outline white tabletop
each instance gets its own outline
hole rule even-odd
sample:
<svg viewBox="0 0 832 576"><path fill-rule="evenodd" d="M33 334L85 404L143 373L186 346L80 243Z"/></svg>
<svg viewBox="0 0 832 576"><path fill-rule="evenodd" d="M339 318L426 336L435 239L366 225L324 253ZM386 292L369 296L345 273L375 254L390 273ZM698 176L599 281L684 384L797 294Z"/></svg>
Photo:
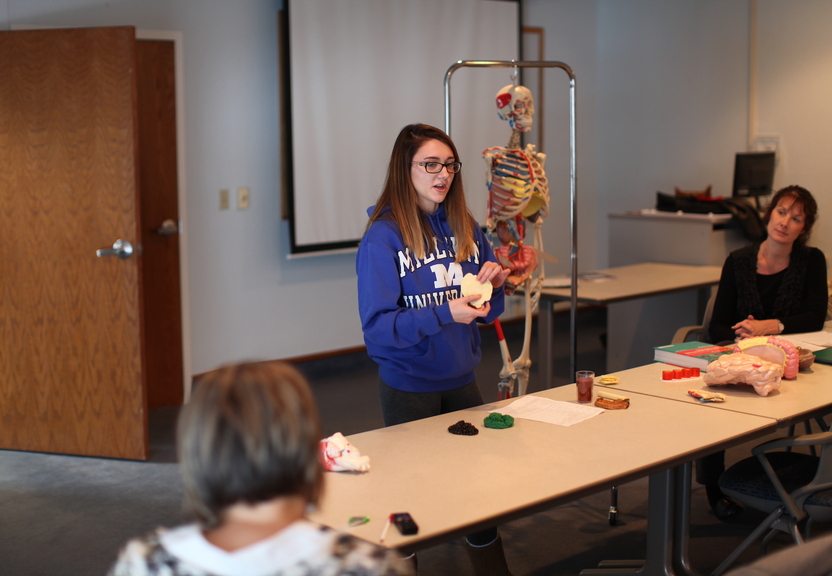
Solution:
<svg viewBox="0 0 832 576"><path fill-rule="evenodd" d="M652 219L660 220L681 221L704 222L715 224L727 224L732 218L733 214L716 214L712 213L702 214L697 213L675 212L660 211L655 209L643 209L639 211L633 211L607 214L609 218L615 218Z"/></svg>
<svg viewBox="0 0 832 576"><path fill-rule="evenodd" d="M578 302L589 304L605 304L685 290L709 287L718 283L721 273L721 266L699 266L657 263L642 263L632 265L610 268L598 271L615 277L613 279L597 282L578 280ZM552 300L569 300L571 296L571 288L543 288L543 297Z"/></svg>
<svg viewBox="0 0 832 576"><path fill-rule="evenodd" d="M707 407L776 419L780 428L832 411L832 366L815 363L806 371L801 371L795 380L781 380L781 387L765 397L758 395L750 385L733 385L710 387L703 383L702 378L681 380L663 381L661 372L675 367L659 362L615 373L620 379L619 384L606 387L612 392L621 391L635 392ZM687 394L687 389L705 389L725 394L727 398L724 403L702 403Z"/></svg>
<svg viewBox="0 0 832 576"><path fill-rule="evenodd" d="M431 545L496 524L508 521L647 475L770 432L777 424L772 419L717 410L704 410L698 406L641 394L630 394L631 404L628 410L609 411L567 428L518 418L513 428L502 430L486 429L482 424L483 418L501 403L349 436L349 440L372 461L369 473L326 473L326 490L319 510L310 517L315 521L344 530L349 516L370 515L370 523L347 530L359 537L377 543L387 515L394 512L410 512L421 529L417 536L402 537L392 528L384 545L409 551ZM577 394L574 384L536 393L543 397L574 402ZM446 429L461 419L475 424L480 434L471 437L451 435Z"/></svg>

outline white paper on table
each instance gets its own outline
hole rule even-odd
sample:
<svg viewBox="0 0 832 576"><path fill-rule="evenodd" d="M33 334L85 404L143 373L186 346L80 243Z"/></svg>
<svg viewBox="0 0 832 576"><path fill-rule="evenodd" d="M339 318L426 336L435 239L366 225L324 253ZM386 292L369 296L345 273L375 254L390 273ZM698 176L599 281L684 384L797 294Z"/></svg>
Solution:
<svg viewBox="0 0 832 576"><path fill-rule="evenodd" d="M832 332L826 331L818 331L820 332L789 334L782 335L782 338L796 345L811 351L815 351L829 347L832 347Z"/></svg>
<svg viewBox="0 0 832 576"><path fill-rule="evenodd" d="M586 282L592 282L594 283L610 281L615 279L616 276L601 272L590 272L585 272L578 275L578 278Z"/></svg>
<svg viewBox="0 0 832 576"><path fill-rule="evenodd" d="M559 275L561 276L547 277L543 279L543 287L548 288L552 288L571 287L571 276Z"/></svg>
<svg viewBox="0 0 832 576"><path fill-rule="evenodd" d="M517 418L527 419L564 426L569 426L597 415L605 410L594 406L574 404L569 402L557 401L537 396L528 395L519 398L507 406L503 407L498 411L502 414L507 414Z"/></svg>

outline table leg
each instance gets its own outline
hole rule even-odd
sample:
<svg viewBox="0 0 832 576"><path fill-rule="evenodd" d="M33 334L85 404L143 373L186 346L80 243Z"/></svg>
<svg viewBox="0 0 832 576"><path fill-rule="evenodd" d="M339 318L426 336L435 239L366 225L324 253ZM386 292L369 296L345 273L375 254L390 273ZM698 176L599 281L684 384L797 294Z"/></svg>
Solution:
<svg viewBox="0 0 832 576"><path fill-rule="evenodd" d="M689 551L690 516L692 462L688 462L675 469L676 480L675 485L674 538L674 567L681 574L688 576L699 576L701 575L690 566Z"/></svg>
<svg viewBox="0 0 832 576"><path fill-rule="evenodd" d="M598 568L582 570L580 575L630 576L634 575L649 576L675 576L673 565L673 537L674 487L675 469L669 469L649 476L648 522L646 560L640 567L634 561L603 561Z"/></svg>

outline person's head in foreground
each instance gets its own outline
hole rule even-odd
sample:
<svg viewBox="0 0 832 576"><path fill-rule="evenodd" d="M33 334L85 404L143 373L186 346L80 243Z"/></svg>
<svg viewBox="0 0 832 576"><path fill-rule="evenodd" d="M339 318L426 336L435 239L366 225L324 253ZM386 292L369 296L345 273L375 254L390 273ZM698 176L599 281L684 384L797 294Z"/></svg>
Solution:
<svg viewBox="0 0 832 576"><path fill-rule="evenodd" d="M178 450L187 506L198 522L168 530L162 528L143 538L129 541L109 573L114 576L209 576L236 576L244 574L261 574L269 576L326 574L360 576L396 576L412 574L412 568L393 552L310 522L304 517L308 508L317 505L323 489L323 469L318 458L320 427L313 396L303 376L292 366L278 362L229 365L207 374L196 383L190 402L181 410L178 426Z"/></svg>
<svg viewBox="0 0 832 576"><path fill-rule="evenodd" d="M197 384L191 400L182 410L178 428L178 448L187 504L201 524L208 530L228 520L229 513L278 500L285 503L287 510L300 517L308 504L317 504L322 488L322 469L317 456L321 435L315 403L303 376L290 365L281 363L253 363L224 367L202 378Z"/></svg>

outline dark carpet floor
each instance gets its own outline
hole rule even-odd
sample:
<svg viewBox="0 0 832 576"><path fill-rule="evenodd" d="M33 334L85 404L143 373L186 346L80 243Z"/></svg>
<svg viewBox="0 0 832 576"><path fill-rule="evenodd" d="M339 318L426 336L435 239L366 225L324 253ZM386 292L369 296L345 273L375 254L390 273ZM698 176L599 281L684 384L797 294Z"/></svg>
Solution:
<svg viewBox="0 0 832 576"><path fill-rule="evenodd" d="M49 576L105 574L120 546L129 538L161 525L172 526L184 521L181 511L182 489L177 470L174 446L176 407L151 411L151 460L138 462L0 450L0 576ZM605 559L636 559L644 556L647 506L647 479L620 486L618 524L612 527L608 520L609 490L499 527L514 576L575 575ZM377 400L375 367L363 353L298 364L309 378L319 404L325 435L339 431L347 435L383 426ZM709 574L763 519L762 514L747 510L730 523L719 522L709 511L702 487L693 486L690 552L694 569ZM604 353L602 341L606 319L605 309L582 309L578 316L578 366L604 373ZM419 552L419 573L434 576L465 576L472 573L461 541L454 541ZM478 371L478 380L487 402L495 400L501 360L497 340L491 328L483 329L483 361ZM555 385L569 383L569 314L556 314ZM505 326L512 356L519 354L523 328L522 323ZM748 455L749 444L728 451L728 465ZM773 550L790 545L788 537L778 536L769 548ZM752 561L758 552L752 547L740 561ZM539 389L533 364L530 391ZM535 337L531 349L533 362L538 356Z"/></svg>

